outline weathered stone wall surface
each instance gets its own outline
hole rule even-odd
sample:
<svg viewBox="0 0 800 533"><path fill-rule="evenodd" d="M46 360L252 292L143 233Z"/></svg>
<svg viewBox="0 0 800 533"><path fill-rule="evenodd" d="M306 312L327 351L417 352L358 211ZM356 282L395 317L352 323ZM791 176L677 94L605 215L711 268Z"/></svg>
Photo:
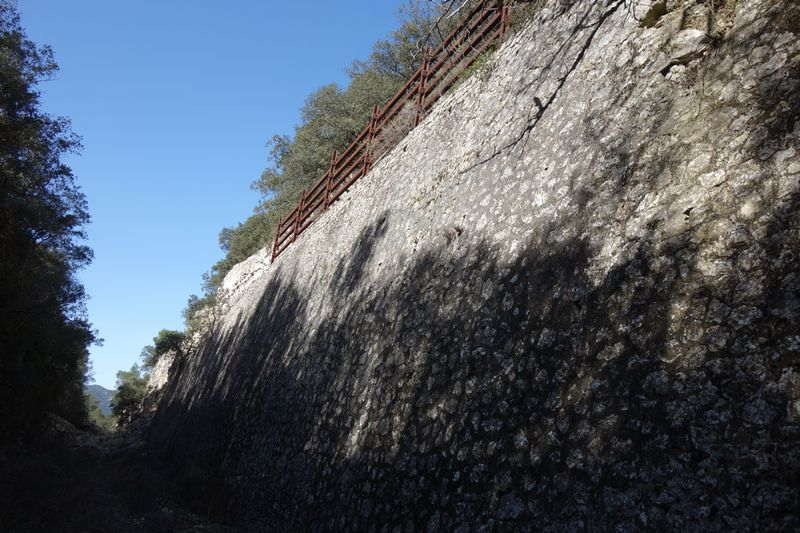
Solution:
<svg viewBox="0 0 800 533"><path fill-rule="evenodd" d="M242 264L226 281L228 300L199 350L175 363L152 429L152 442L164 448L208 499L209 508L266 530L392 531L783 530L800 528L800 114L800 8L795 1L755 0L710 4L667 5L668 13L642 27L648 6L613 1L550 2L494 55L490 63L437 105L430 116L270 267L264 255Z"/></svg>
<svg viewBox="0 0 800 533"><path fill-rule="evenodd" d="M172 365L178 355L176 351L171 350L163 354L157 359L155 364L150 372L147 384L147 389L149 393L160 391L167 383L169 378L169 372Z"/></svg>

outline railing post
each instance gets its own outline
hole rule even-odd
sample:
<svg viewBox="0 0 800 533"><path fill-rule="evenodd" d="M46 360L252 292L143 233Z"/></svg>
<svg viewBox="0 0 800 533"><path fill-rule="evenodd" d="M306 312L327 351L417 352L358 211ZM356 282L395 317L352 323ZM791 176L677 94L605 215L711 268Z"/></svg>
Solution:
<svg viewBox="0 0 800 533"><path fill-rule="evenodd" d="M378 106L374 105L368 128L367 135L365 139L365 145L363 159L363 175L369 172L372 163L371 160L371 154L372 144L375 133L375 128L378 112Z"/></svg>
<svg viewBox="0 0 800 533"><path fill-rule="evenodd" d="M415 120L415 128L421 122L424 112L425 98L425 94L427 83L427 79L429 75L430 59L430 49L425 49L424 54L417 91L417 108Z"/></svg>
<svg viewBox="0 0 800 533"><path fill-rule="evenodd" d="M294 243L298 235L299 231L300 223L304 209L305 209L306 190L303 190L297 211L295 213L295 219L293 223L292 238L292 243Z"/></svg>
<svg viewBox="0 0 800 533"><path fill-rule="evenodd" d="M332 155L330 165L326 175L325 192L324 206L324 210L327 210L330 204L330 197L334 175L336 158L337 158L337 151L334 151Z"/></svg>
<svg viewBox="0 0 800 533"><path fill-rule="evenodd" d="M483 0L459 27L453 30L437 49L435 55L431 49L425 49L420 69L387 104L385 109L374 106L366 132L362 131L357 139L342 156L342 161L338 161L340 155L334 151L325 181L324 211L331 205L336 180L346 168L350 169L347 176L341 176L347 187L354 181L353 174L358 178L370 171L379 151L377 143L381 113L385 113L382 120L389 125L395 119L404 116L399 113L410 105L417 105L413 126L419 125L425 116L427 108L435 103L452 85L463 70L458 68L464 61L471 65L476 55L484 50L491 44L489 37L504 36L510 31L512 0ZM272 261L283 252L278 244L280 237L284 237L283 244L288 246L295 242L300 232L311 193L317 191L318 182L312 190L304 190L294 213L294 219L288 217L279 223L272 251ZM395 139L383 139L387 142L380 149L385 149ZM336 166L346 159L346 163L338 170ZM285 233L292 231L291 240ZM360 176L358 171L359 163L362 167ZM491 19L491 26L485 23ZM362 154L359 162L358 153ZM496 26L499 20L500 28Z"/></svg>
<svg viewBox="0 0 800 533"><path fill-rule="evenodd" d="M370 170L374 161L374 143L377 136L377 130L379 113L380 113L378 105L374 105L373 110L367 148L368 164L367 170Z"/></svg>
<svg viewBox="0 0 800 533"><path fill-rule="evenodd" d="M510 6L503 0L499 0L499 2L501 13L501 36L505 36L508 31L509 27L510 11Z"/></svg>
<svg viewBox="0 0 800 533"><path fill-rule="evenodd" d="M282 220L279 220L276 228L272 251L271 259L270 263L272 264L277 257L278 241L282 224Z"/></svg>

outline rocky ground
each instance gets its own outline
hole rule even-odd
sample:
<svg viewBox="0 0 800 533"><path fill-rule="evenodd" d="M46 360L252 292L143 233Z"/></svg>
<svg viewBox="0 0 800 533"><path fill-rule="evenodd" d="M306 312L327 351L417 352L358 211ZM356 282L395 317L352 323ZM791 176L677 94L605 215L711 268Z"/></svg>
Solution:
<svg viewBox="0 0 800 533"><path fill-rule="evenodd" d="M0 448L0 532L108 532L123 533L146 532L234 532L239 530L210 521L207 512L181 496L187 492L171 478L171 467L151 454L132 431L112 435L78 430L63 420L52 418L44 435L23 446Z"/></svg>

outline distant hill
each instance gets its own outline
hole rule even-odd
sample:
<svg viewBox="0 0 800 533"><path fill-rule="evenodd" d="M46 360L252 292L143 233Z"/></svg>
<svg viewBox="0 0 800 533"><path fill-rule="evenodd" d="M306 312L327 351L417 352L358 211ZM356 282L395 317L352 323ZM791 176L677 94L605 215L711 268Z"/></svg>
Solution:
<svg viewBox="0 0 800 533"><path fill-rule="evenodd" d="M86 393L91 395L97 399L101 412L105 415L111 415L111 400L115 392L96 384L93 384L86 386Z"/></svg>

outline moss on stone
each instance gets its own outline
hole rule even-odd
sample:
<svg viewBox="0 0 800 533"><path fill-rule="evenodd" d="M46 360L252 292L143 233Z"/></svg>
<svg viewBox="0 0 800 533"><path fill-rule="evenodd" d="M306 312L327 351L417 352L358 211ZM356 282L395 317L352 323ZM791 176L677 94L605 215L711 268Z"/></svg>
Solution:
<svg viewBox="0 0 800 533"><path fill-rule="evenodd" d="M514 33L523 27L528 21L532 19L534 15L540 11L544 4L544 0L534 0L529 2L520 2L512 4L510 20L509 21L509 28L513 34Z"/></svg>
<svg viewBox="0 0 800 533"><path fill-rule="evenodd" d="M488 47L485 51L475 58L472 64L468 67L459 75L455 84L454 83L454 88L458 87L474 75L478 74L482 81L487 81L493 70L490 60L497 48L493 45Z"/></svg>

